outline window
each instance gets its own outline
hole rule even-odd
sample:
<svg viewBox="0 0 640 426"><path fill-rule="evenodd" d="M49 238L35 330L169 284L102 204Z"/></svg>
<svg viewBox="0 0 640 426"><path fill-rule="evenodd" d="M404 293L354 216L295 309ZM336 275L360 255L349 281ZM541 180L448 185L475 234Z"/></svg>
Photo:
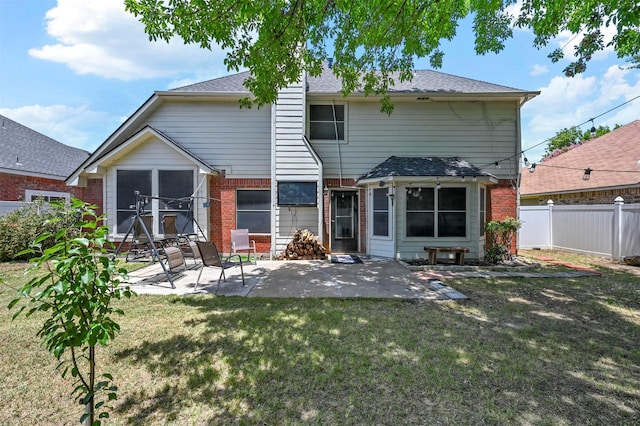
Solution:
<svg viewBox="0 0 640 426"><path fill-rule="evenodd" d="M386 188L375 188L373 191L373 236L382 236L389 237L389 206Z"/></svg>
<svg viewBox="0 0 640 426"><path fill-rule="evenodd" d="M438 192L438 237L464 237L466 234L466 188L441 188Z"/></svg>
<svg viewBox="0 0 640 426"><path fill-rule="evenodd" d="M194 187L193 182L194 175L192 170L158 170L159 196L159 215L160 221L165 214L173 214L177 216L176 227L179 233L189 233L193 232L193 221L191 215L191 201L190 197Z"/></svg>
<svg viewBox="0 0 640 426"><path fill-rule="evenodd" d="M54 201L65 202L70 200L70 194L68 193L50 191L26 190L25 195L26 201L31 202L41 199L47 202Z"/></svg>
<svg viewBox="0 0 640 426"><path fill-rule="evenodd" d="M437 190L431 187L427 188L407 188L406 195L406 237L466 237L466 188L441 188Z"/></svg>
<svg viewBox="0 0 640 426"><path fill-rule="evenodd" d="M282 181L278 183L278 206L317 206L317 182L290 182Z"/></svg>
<svg viewBox="0 0 640 426"><path fill-rule="evenodd" d="M154 215L154 226L155 232L161 232L160 222L165 214L175 214L177 218L177 228L179 232L193 232L193 225L191 196L194 190L194 170L153 170L117 170L116 179L117 198L116 203L116 232L122 234L128 231L136 212L136 192L143 196L141 200L142 204L141 213Z"/></svg>
<svg viewBox="0 0 640 426"><path fill-rule="evenodd" d="M270 233L271 219L271 190L238 190L236 194L236 228L241 229L248 229L250 233L262 233L266 234Z"/></svg>
<svg viewBox="0 0 640 426"><path fill-rule="evenodd" d="M117 180L116 187L117 195L116 208L117 210L116 215L117 219L116 232L123 234L127 232L131 224L136 213L136 190L139 194L148 196L152 194L152 170L117 170ZM151 213L151 203L145 203L143 207L143 213Z"/></svg>
<svg viewBox="0 0 640 426"><path fill-rule="evenodd" d="M434 188L407 188L406 217L406 233L407 237L434 237L434 217L435 209Z"/></svg>
<svg viewBox="0 0 640 426"><path fill-rule="evenodd" d="M485 188L480 188L480 198L479 203L480 201L479 214L480 236L485 236L486 210L486 192Z"/></svg>
<svg viewBox="0 0 640 426"><path fill-rule="evenodd" d="M345 138L345 105L331 105L310 105L309 116L309 129L310 139L315 140L339 140L343 141Z"/></svg>

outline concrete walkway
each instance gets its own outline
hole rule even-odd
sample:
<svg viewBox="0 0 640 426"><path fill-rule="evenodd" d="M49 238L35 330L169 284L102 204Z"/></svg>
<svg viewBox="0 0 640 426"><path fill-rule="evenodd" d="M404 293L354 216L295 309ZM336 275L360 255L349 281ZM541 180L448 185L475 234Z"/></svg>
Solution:
<svg viewBox="0 0 640 426"><path fill-rule="evenodd" d="M173 277L175 288L171 287L160 265L154 264L129 274L129 286L139 294L189 295L198 294L214 294L225 296L280 298L358 298L414 299L419 300L450 300L467 299L465 295L446 285L442 280L451 279L511 277L516 278L571 278L600 275L597 271L583 268L562 272L545 273L513 268L500 270L481 269L474 267L436 266L414 267L389 259L362 257L363 263L345 264L335 264L328 261L258 261L256 265L244 264L245 286L241 283L240 268L226 269L227 279L217 286L220 270L216 268L206 268L195 291L200 266L189 263L188 268Z"/></svg>

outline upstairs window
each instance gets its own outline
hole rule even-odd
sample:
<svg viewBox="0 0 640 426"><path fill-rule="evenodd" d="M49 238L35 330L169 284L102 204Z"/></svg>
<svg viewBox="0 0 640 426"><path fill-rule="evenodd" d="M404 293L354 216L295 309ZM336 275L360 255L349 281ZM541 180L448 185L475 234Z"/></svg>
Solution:
<svg viewBox="0 0 640 426"><path fill-rule="evenodd" d="M310 139L315 140L343 141L345 138L345 105L337 105L328 104L324 105L310 105L309 116L309 131Z"/></svg>

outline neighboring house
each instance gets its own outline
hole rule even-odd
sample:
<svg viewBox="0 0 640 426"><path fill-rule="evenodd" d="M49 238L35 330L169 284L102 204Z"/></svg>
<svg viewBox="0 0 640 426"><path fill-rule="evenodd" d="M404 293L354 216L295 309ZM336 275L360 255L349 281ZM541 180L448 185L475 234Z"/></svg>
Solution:
<svg viewBox="0 0 640 426"><path fill-rule="evenodd" d="M16 122L0 114L0 202L11 202L5 204L17 207L20 202L29 202L41 197L48 201L64 199L69 200L72 195L94 202L102 202L101 189L96 193L91 193L91 188L72 188L66 185L65 180L78 166L88 159L90 153L84 150L68 146Z"/></svg>
<svg viewBox="0 0 640 426"><path fill-rule="evenodd" d="M104 203L113 240L121 240L131 225L136 190L146 196L145 210L154 216L153 233L162 236L161 216L168 213L179 215L179 226L190 232L197 226L226 253L231 249L230 229L248 228L261 253L280 254L298 228L308 228L333 252L355 252L406 259L425 256L424 245L469 247L469 258L484 257L484 221L516 215L520 144L520 107L539 93L506 87L432 71L416 71L412 82L397 83L391 95L395 110L390 116L380 112L379 100L356 93L345 98L340 94L341 84L327 66L320 77L305 77L280 92L276 105L253 109L239 108L239 98L251 95L242 83L249 74L240 73L171 90L156 92L66 180L70 185L88 185L94 178L104 181Z"/></svg>
<svg viewBox="0 0 640 426"><path fill-rule="evenodd" d="M522 205L546 205L549 199L556 205L577 204L589 205L594 204L613 204L615 198L621 196L625 203L640 203L640 120L636 120L599 137L574 146L557 156L544 159L542 163L536 166L533 173L523 171L520 188ZM585 169L590 173L585 176Z"/></svg>

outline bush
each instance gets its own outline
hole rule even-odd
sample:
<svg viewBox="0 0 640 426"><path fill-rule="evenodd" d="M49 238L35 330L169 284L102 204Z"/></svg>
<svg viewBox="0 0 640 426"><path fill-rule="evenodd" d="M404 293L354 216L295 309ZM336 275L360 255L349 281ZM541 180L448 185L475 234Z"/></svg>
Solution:
<svg viewBox="0 0 640 426"><path fill-rule="evenodd" d="M26 254L16 257L15 255L27 249L34 240L41 234L48 233L55 235L62 229L70 226L76 219L64 214L65 206L57 202L47 203L41 200L23 205L21 208L0 216L0 261L23 260L29 259L30 255ZM54 243L54 238L49 238L42 242L43 249L51 247Z"/></svg>
<svg viewBox="0 0 640 426"><path fill-rule="evenodd" d="M502 221L493 221L486 223L485 230L489 238L489 245L484 259L491 264L496 264L500 262L513 260L510 250L513 238L520 227L522 222L512 217L507 217Z"/></svg>

